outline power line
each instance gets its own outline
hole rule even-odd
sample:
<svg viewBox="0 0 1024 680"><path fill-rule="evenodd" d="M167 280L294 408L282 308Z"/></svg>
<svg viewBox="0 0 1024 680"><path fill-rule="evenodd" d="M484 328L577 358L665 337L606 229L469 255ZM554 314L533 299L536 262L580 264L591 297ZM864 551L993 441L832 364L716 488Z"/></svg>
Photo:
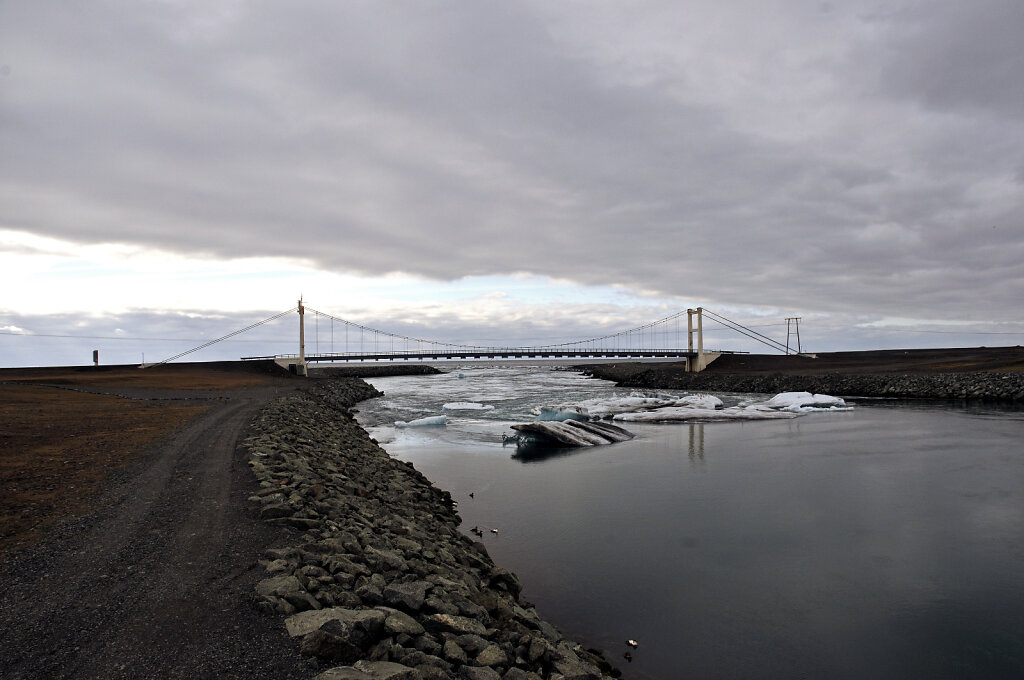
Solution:
<svg viewBox="0 0 1024 680"><path fill-rule="evenodd" d="M727 327L757 341L788 354L788 347L777 341L740 324L730 320L705 308L703 312L711 316L713 320L726 324Z"/></svg>
<svg viewBox="0 0 1024 680"><path fill-rule="evenodd" d="M877 330L883 332L921 333L940 334L985 335L1024 335L1024 331L969 331L971 330L959 331L929 330L899 329L881 328L877 329L865 328L861 327L861 330Z"/></svg>
<svg viewBox="0 0 1024 680"><path fill-rule="evenodd" d="M149 341L188 342L201 342L206 340L206 338L167 338L155 337L121 336L82 335L72 334L28 333L5 331L0 331L0 335L4 335L31 338L45 337L52 338L85 339L114 340ZM267 340L255 339L239 339L234 342L248 342L252 343L271 342L291 342L291 340L277 340L271 339Z"/></svg>

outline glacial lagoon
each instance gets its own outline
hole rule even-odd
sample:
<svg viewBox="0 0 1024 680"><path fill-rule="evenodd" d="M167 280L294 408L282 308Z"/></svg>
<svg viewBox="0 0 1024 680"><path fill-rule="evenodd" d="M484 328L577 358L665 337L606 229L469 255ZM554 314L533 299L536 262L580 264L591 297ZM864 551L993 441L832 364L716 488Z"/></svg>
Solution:
<svg viewBox="0 0 1024 680"><path fill-rule="evenodd" d="M458 501L464 529L485 528L482 539L497 563L517 573L525 585L523 596L573 640L606 650L628 678L1002 678L1024 675L1024 411L1010 407L916 404L856 399L782 417L663 423L613 421L637 435L633 440L605 446L523 455L502 440L512 423L534 420L542 408L587 403L591 409L628 398L683 399L684 393L638 395L574 372L545 368L465 366L442 375L371 379L386 396L360 404L359 420L392 455L410 462ZM760 407L774 395L723 394L718 409ZM435 419L428 427L394 427L426 418Z"/></svg>

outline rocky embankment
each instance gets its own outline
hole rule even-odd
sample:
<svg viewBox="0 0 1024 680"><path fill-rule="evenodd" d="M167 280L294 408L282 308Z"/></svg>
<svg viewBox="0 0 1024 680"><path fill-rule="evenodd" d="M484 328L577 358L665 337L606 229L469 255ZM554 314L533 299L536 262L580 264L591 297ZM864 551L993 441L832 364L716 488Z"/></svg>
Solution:
<svg viewBox="0 0 1024 680"><path fill-rule="evenodd" d="M261 607L285 615L284 624L303 653L318 660L318 680L422 679L459 678L470 680L584 680L619 676L601 656L567 640L519 597L521 586L515 575L493 563L484 546L458 531L460 520L450 494L435 487L411 465L392 458L356 423L348 407L378 392L359 379L319 380L308 389L273 402L260 414L246 443L261 490L252 499L260 503L262 520L298 531L293 547L269 550L262 558L267 574L257 587Z"/></svg>
<svg viewBox="0 0 1024 680"><path fill-rule="evenodd" d="M686 373L679 368L645 366L641 364L608 364L582 367L586 375L613 381L624 387L722 392L776 393L798 391L844 396L942 400L955 399L1024 402L1024 372L988 372L880 373L765 374L719 373L709 370L699 373Z"/></svg>

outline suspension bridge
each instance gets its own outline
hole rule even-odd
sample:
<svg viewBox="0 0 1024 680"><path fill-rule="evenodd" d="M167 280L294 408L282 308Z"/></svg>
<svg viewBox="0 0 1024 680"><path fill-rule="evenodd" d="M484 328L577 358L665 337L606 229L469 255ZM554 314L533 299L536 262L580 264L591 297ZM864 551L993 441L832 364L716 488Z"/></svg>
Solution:
<svg viewBox="0 0 1024 680"><path fill-rule="evenodd" d="M152 365L168 363L294 313L298 312L298 353L242 357L242 360L271 360L297 374L306 375L309 364L322 362L338 364L375 362L517 360L564 360L568 362L613 359L640 361L685 360L687 371L700 372L727 350L705 350L702 329L705 315L715 323L786 354L792 353L789 343L790 321L800 319L787 319L787 340L784 344L705 308L687 309L646 324L614 333L566 342L532 346L492 346L461 344L420 338L376 329L310 308L300 298L296 306ZM306 351L306 314L313 314L315 321L315 346L319 346L321 319L330 323L330 352ZM796 328L796 353L800 353L798 324Z"/></svg>
<svg viewBox="0 0 1024 680"><path fill-rule="evenodd" d="M705 350L703 338L704 315L718 324L767 345L773 349L790 354L788 324L786 345L702 307L681 311L649 323L614 333L568 342L531 346L489 346L460 344L414 337L373 328L307 307L300 298L296 306L253 324L159 362L167 363L293 313L298 313L298 353L242 357L243 360L272 360L298 374L305 375L309 364L324 362L335 364L372 362L516 360L554 360L577 361L612 359L643 361L685 360L687 371L699 372L727 350ZM319 345L321 319L330 323L330 352L306 352L306 313L313 313L315 320L315 345ZM335 351L335 337L342 350ZM797 326L797 344L799 353L799 326Z"/></svg>

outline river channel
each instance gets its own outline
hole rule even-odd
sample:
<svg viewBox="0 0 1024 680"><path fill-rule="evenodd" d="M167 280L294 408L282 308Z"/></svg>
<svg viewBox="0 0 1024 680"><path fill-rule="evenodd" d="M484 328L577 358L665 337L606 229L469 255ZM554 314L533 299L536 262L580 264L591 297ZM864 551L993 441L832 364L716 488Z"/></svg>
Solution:
<svg viewBox="0 0 1024 680"><path fill-rule="evenodd" d="M359 420L392 456L408 461L457 500L465 532L477 526L494 561L518 574L525 586L523 596L570 638L605 650L627 678L669 680L676 678L1007 678L1024 676L1024 411L1010 408L846 400L853 409L812 411L792 418L698 423L618 423L638 435L629 442L523 458L501 439L512 423L532 421L539 406L627 397L631 391L569 371L520 367L461 367L441 375L369 379L386 396L359 404ZM771 395L717 395L726 407L766 401ZM445 426L395 427L395 423L445 414Z"/></svg>

